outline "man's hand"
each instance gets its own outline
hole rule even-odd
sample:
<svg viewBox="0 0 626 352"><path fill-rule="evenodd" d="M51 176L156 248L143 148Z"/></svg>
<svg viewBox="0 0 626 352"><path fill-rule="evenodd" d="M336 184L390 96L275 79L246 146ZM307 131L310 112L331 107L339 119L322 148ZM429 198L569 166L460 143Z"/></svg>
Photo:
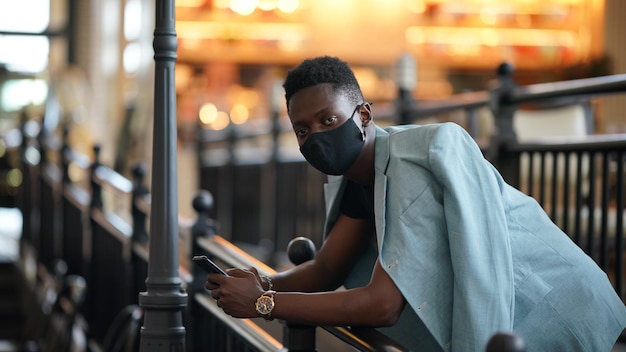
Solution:
<svg viewBox="0 0 626 352"><path fill-rule="evenodd" d="M254 269L247 270L243 269L227 269L228 276L217 274L208 274L205 287L211 291L211 295L217 302L218 307L222 308L224 312L236 318L251 318L258 317L255 306L256 301L264 292L260 282L258 272Z"/></svg>

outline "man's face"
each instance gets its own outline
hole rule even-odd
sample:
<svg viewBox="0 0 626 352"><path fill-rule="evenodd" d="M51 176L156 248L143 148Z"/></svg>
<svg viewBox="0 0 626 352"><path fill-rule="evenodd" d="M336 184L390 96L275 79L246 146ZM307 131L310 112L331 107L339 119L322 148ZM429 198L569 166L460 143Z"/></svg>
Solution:
<svg viewBox="0 0 626 352"><path fill-rule="evenodd" d="M311 134L331 130L340 126L351 117L358 116L355 112L356 107L345 98L343 94L338 94L331 89L330 84L320 84L300 90L291 97L289 104L289 115L299 146L302 146Z"/></svg>

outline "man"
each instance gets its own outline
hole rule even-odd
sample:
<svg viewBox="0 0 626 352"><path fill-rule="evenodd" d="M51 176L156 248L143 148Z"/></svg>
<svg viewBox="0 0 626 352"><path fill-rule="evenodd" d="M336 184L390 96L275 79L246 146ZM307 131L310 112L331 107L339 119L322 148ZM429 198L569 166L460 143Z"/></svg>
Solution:
<svg viewBox="0 0 626 352"><path fill-rule="evenodd" d="M383 331L407 347L422 351L484 351L489 338L497 332L512 331L524 337L529 351L609 351L626 325L626 308L598 266L554 225L535 201L505 183L495 168L483 156L471 137L459 126L452 124L379 128L374 124L371 106L365 101L352 71L346 63L332 56L306 60L289 72L284 83L288 112L301 152L310 164L330 176L325 191L327 206L326 239L314 259L270 278L260 278L255 270L230 269L228 278L209 273L206 286L225 312L235 317L265 317L312 325L341 325L387 327ZM343 284L348 289L334 291Z"/></svg>

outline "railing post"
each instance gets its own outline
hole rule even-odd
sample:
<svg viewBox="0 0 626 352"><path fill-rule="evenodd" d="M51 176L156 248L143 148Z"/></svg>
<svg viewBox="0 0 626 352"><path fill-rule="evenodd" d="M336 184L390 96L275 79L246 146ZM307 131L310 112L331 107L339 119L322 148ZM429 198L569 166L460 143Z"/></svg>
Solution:
<svg viewBox="0 0 626 352"><path fill-rule="evenodd" d="M264 166L264 172L266 179L263 187L266 188L265 203L267 206L261 208L262 217L266 219L268 225L266 233L274 234L271 239L272 245L272 255L270 259L270 265L277 265L277 256L280 238L279 229L279 217L281 212L279 208L279 191L280 187L279 168L279 159L280 147L279 142L281 130L280 117L281 106L284 102L282 85L278 82L274 82L271 88L270 104L271 108L272 128L272 147L271 158L267 165Z"/></svg>
<svg viewBox="0 0 626 352"><path fill-rule="evenodd" d="M141 332L140 351L156 351L181 352L185 350L185 328L183 324L182 313L187 304L187 294L181 290L181 281L178 270L178 200L177 177L177 136L175 82L175 68L177 45L175 26L175 0L155 0L155 27L153 45L155 52L154 123L153 136L152 188L148 275L146 281L146 291L139 294L139 304L144 310L144 320Z"/></svg>
<svg viewBox="0 0 626 352"><path fill-rule="evenodd" d="M507 143L516 142L516 135L513 126L513 120L514 114L517 109L517 105L507 101L508 94L516 88L512 75L514 71L513 66L507 63L503 63L497 68L498 85L490 91L490 108L494 116L495 130L490 141L490 159L500 171L506 181L515 186L519 186L519 159L518 155L503 154Z"/></svg>
<svg viewBox="0 0 626 352"><path fill-rule="evenodd" d="M490 107L494 115L497 132L497 135L504 140L515 140L516 138L513 126L513 115L517 109L517 105L507 101L509 93L510 93L516 88L516 84L513 79L514 68L511 64L503 63L498 66L497 71L498 84L496 88L491 90L491 96Z"/></svg>
<svg viewBox="0 0 626 352"><path fill-rule="evenodd" d="M412 92L416 87L417 65L415 59L405 52L399 59L396 66L396 83L398 90L397 105L399 124L408 124L412 123L411 113L413 102Z"/></svg>
<svg viewBox="0 0 626 352"><path fill-rule="evenodd" d="M198 245L198 239L203 238L209 238L216 234L217 226L215 221L210 218L209 214L212 209L214 204L214 200L212 195L209 191L201 190L193 199L192 206L197 214L196 220L191 228L191 232L190 255L207 255L206 251ZM206 312L194 298L196 293L206 291L204 285L206 282L206 272L202 270L199 266L192 264L191 270L192 276L192 282L189 288L189 293L191 297L189 304L189 314L191 321L188 332L190 336L188 340L191 345L189 350L195 351L199 349L207 335L200 330L206 325L202 323L206 318Z"/></svg>
<svg viewBox="0 0 626 352"><path fill-rule="evenodd" d="M148 235L146 227L146 213L138 207L138 202L144 197L150 193L148 188L144 183L145 169L144 165L139 164L134 167L132 172L134 184L132 192L131 212L133 221L133 242L140 243L148 243Z"/></svg>
<svg viewBox="0 0 626 352"><path fill-rule="evenodd" d="M316 352L316 326L300 325L287 322L284 326L283 331L283 343L289 352ZM296 237L289 242L287 249L287 253L290 260L293 264L298 265L312 259L315 255L316 250L315 246L311 240L305 237Z"/></svg>
<svg viewBox="0 0 626 352"><path fill-rule="evenodd" d="M18 205L21 210L23 215L22 230L22 235L20 239L21 246L26 245L31 248L39 238L39 222L35 219L40 209L38 181L39 174L35 171L39 169L40 159L40 155L39 146L32 131L32 127L28 127L35 123L27 120L29 119L25 108L21 113L21 122L22 143L20 148L21 162L20 168L22 172L23 180L18 195Z"/></svg>
<svg viewBox="0 0 626 352"><path fill-rule="evenodd" d="M100 184L96 182L95 172L101 164L100 161L100 157L101 145L94 145L93 149L94 153L94 160L90 168L90 186L92 194L91 195L90 207L93 209L102 209L103 205L102 199L101 188Z"/></svg>
<svg viewBox="0 0 626 352"><path fill-rule="evenodd" d="M69 145L69 135L70 129L69 122L63 126L62 144L61 151L62 175L62 185L63 187L71 182L69 172L69 165L71 161L71 155L72 151Z"/></svg>
<svg viewBox="0 0 626 352"><path fill-rule="evenodd" d="M507 333L501 332L493 335L488 342L486 349L486 352L526 352L526 344L524 339L520 336L516 334L512 333Z"/></svg>
<svg viewBox="0 0 626 352"><path fill-rule="evenodd" d="M200 254L204 254L204 250L198 245L198 238L210 237L216 234L217 230L217 224L208 216L214 205L214 200L212 194L206 190L202 190L193 198L192 206L198 215L195 222L191 228L191 237L192 241L191 246L191 255ZM194 266L198 273L206 274L203 270L198 267ZM207 278L203 275L203 283Z"/></svg>

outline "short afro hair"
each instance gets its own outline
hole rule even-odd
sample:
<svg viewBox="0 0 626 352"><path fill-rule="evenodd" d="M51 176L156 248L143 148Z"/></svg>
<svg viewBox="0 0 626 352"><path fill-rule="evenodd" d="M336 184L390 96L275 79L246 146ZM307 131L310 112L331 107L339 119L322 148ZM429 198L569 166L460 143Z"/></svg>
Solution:
<svg viewBox="0 0 626 352"><path fill-rule="evenodd" d="M289 107L289 103L292 96L300 90L309 87L320 84L326 83L330 84L333 91L342 93L355 104L357 104L363 101L363 96L358 82L352 70L347 63L336 57L324 56L314 58L306 59L289 71L283 84L285 91L285 96L287 107Z"/></svg>

